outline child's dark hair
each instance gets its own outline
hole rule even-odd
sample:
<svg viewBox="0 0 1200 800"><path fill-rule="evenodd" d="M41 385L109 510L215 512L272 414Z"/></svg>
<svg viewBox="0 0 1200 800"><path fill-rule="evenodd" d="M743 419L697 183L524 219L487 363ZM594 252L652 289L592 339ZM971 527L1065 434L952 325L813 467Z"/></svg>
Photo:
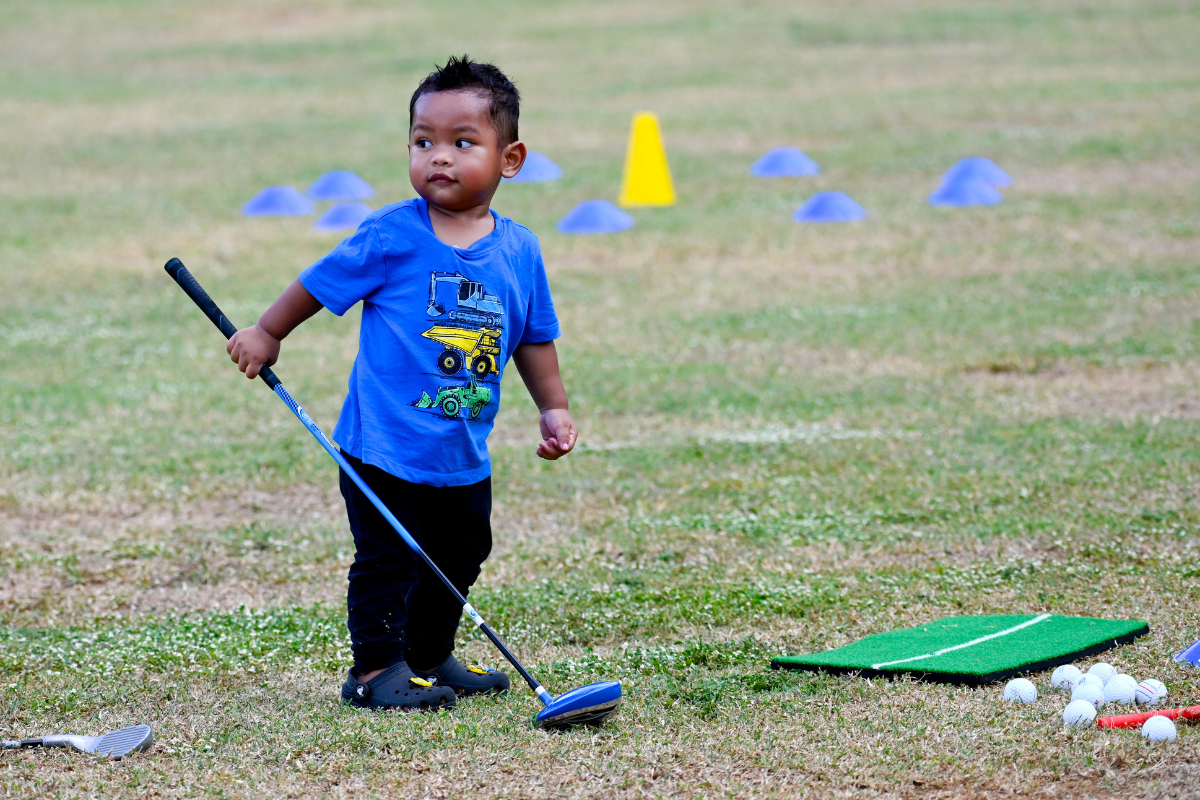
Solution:
<svg viewBox="0 0 1200 800"><path fill-rule="evenodd" d="M410 101L410 129L412 125L417 100L424 94L456 90L476 92L488 100L491 121L499 135L499 143L502 148L518 140L518 125L520 97L517 89L504 73L492 64L472 61L465 53L462 58L450 57L446 64L428 75L415 90Z"/></svg>

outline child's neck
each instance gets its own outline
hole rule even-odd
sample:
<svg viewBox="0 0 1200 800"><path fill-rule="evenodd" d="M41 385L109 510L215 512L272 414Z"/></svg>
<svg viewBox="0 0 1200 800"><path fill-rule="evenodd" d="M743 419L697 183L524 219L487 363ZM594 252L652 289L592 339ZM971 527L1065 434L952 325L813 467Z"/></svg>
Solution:
<svg viewBox="0 0 1200 800"><path fill-rule="evenodd" d="M492 233L495 228L495 223L488 203L463 210L447 210L428 204L429 217L435 234L439 240L448 245L464 249L468 248L476 242Z"/></svg>

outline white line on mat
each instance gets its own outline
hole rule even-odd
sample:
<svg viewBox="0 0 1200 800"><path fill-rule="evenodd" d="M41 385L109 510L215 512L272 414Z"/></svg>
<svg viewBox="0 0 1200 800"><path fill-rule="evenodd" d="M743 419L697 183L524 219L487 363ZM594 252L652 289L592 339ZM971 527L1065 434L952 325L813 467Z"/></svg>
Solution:
<svg viewBox="0 0 1200 800"><path fill-rule="evenodd" d="M881 668L939 656L954 651L973 646L983 642L1010 634L1043 621L1050 618L1052 614L1042 614L1034 618L1004 630L991 634L960 644L942 649L934 652L894 661L873 664L871 668L876 670Z"/></svg>

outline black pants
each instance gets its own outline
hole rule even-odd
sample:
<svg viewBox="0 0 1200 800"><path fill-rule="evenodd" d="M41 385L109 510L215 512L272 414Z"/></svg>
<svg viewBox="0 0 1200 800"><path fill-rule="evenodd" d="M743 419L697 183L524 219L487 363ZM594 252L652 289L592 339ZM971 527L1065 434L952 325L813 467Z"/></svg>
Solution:
<svg viewBox="0 0 1200 800"><path fill-rule="evenodd" d="M355 558L348 574L348 623L355 664L360 674L404 661L419 669L430 669L440 664L451 652L463 607L424 562L418 558L343 470L339 482L356 548ZM346 459L462 594L466 596L491 548L491 477L469 486L439 487L410 483L344 453Z"/></svg>

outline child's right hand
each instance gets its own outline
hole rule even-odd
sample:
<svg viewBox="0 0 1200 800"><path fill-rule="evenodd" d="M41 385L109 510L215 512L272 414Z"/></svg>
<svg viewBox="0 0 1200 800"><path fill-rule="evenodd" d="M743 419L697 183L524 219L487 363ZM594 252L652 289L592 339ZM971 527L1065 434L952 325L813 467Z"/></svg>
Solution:
<svg viewBox="0 0 1200 800"><path fill-rule="evenodd" d="M256 378L263 367L273 365L277 360L280 350L280 341L268 334L256 325L239 330L228 340L227 353L231 356L231 360L238 364L238 368L250 379Z"/></svg>

